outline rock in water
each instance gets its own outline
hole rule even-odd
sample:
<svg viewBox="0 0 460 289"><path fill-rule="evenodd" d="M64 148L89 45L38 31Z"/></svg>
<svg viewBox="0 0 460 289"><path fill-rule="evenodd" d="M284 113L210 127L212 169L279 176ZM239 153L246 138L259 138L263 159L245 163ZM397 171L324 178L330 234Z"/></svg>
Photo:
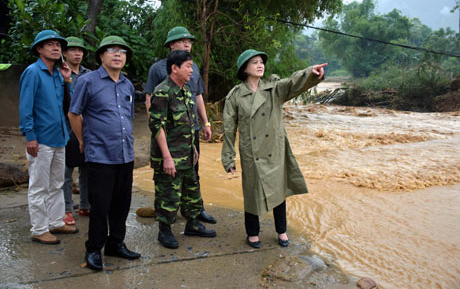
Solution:
<svg viewBox="0 0 460 289"><path fill-rule="evenodd" d="M373 280L367 277L362 277L357 283L357 287L361 289L376 289L378 288L376 282Z"/></svg>

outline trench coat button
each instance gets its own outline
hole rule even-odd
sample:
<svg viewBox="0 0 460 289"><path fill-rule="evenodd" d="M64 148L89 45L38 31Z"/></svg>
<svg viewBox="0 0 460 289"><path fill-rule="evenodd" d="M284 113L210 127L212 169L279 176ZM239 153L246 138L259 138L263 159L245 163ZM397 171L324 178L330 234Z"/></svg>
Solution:
<svg viewBox="0 0 460 289"><path fill-rule="evenodd" d="M270 135L266 134L265 137L268 137Z"/></svg>
<svg viewBox="0 0 460 289"><path fill-rule="evenodd" d="M268 157L271 157L273 155L269 154Z"/></svg>
<svg viewBox="0 0 460 289"><path fill-rule="evenodd" d="M260 158L256 158L256 161L260 160L258 159Z"/></svg>
<svg viewBox="0 0 460 289"><path fill-rule="evenodd" d="M256 138L254 135L253 139L255 140Z"/></svg>
<svg viewBox="0 0 460 289"><path fill-rule="evenodd" d="M265 116L265 113L260 114L263 116Z"/></svg>

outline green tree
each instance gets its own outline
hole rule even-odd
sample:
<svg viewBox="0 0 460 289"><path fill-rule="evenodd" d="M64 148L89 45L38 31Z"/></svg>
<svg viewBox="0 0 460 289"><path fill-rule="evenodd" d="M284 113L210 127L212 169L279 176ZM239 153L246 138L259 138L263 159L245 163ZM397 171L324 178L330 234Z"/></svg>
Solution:
<svg viewBox="0 0 460 289"><path fill-rule="evenodd" d="M31 62L35 59L30 53L30 47L34 40L35 35L43 29L51 29L56 31L63 35L74 35L82 37L86 34L83 29L87 22L84 16L86 8L86 4L76 0L65 0L61 1L55 0L10 0L9 3L11 21L11 26L9 32L9 38L3 39L1 45L2 49L0 52L0 61L14 63L27 63Z"/></svg>
<svg viewBox="0 0 460 289"><path fill-rule="evenodd" d="M298 57L302 60L306 61L306 63L310 65L328 62L328 66L326 68L328 76L332 73L343 69L339 61L333 56L325 56L319 42L318 33L314 33L311 35L306 35L299 31L295 37L294 45L296 49L296 53Z"/></svg>
<svg viewBox="0 0 460 289"><path fill-rule="evenodd" d="M411 25L409 18L402 16L400 12L396 9L384 15L376 15L374 12L374 2L371 0L365 0L361 3L353 2L345 6L338 19L330 18L326 21L325 28L363 37L377 39L390 42L407 44L410 33ZM376 69L401 52L400 48L366 40L342 36L338 36L334 34L321 31L319 35L321 42L321 46L326 53L334 55L351 74L355 77L361 77L368 76L372 70Z"/></svg>
<svg viewBox="0 0 460 289"><path fill-rule="evenodd" d="M153 35L150 30L151 25L156 16L156 13L148 1L142 0L122 1L124 0L105 0L98 18L98 22L95 29L96 38L100 40L106 36L113 35L119 35L128 43L133 50L133 56L127 65L125 69L131 79L136 82L141 82L145 80L147 76L149 67L154 60L154 51L151 49L152 45L159 45L158 40L153 38Z"/></svg>
<svg viewBox="0 0 460 289"><path fill-rule="evenodd" d="M99 15L95 12L88 17L97 17L97 23L92 33L87 27L91 19L87 19L88 8L86 1L72 0L9 0L9 6L11 10L12 24L9 32L10 38L1 42L0 61L5 62L26 64L35 61L35 57L30 54L30 48L36 34L43 29L51 29L57 31L63 36L77 36L85 39L90 52L94 52L103 37L114 34L122 36L133 49L133 57L125 69L131 79L139 82L146 77L149 64L154 59L150 41L153 35L149 30L156 14L153 8L144 0L125 1L121 0L104 0ZM90 53L86 64L93 68L97 67L94 54ZM91 2L98 2L102 3L102 1L88 1Z"/></svg>
<svg viewBox="0 0 460 289"><path fill-rule="evenodd" d="M214 101L221 99L235 82L236 77L236 59L241 52L248 48L263 50L270 56L267 73L276 73L283 77L294 70L300 68L303 64L295 54L294 39L295 33L301 28L276 21L289 19L294 22L307 23L327 12L332 13L338 12L341 6L341 0L333 0L316 2L292 0L276 1L208 0L181 1L175 0L163 1L152 29L163 34L157 35L164 40L168 29L178 25L186 26L197 37L193 52L202 68L202 75L206 83L209 100ZM165 55L167 50L161 48L161 52Z"/></svg>

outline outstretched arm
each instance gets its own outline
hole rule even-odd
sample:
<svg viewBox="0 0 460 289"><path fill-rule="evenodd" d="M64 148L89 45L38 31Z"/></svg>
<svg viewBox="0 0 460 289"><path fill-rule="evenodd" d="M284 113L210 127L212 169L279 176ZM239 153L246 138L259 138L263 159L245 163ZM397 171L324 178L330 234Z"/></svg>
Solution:
<svg viewBox="0 0 460 289"><path fill-rule="evenodd" d="M282 79L276 83L275 91L278 96L283 103L292 99L296 97L310 88L316 85L322 81L324 76L324 67L328 65L326 63L318 65L315 65L299 71L294 72L290 77Z"/></svg>

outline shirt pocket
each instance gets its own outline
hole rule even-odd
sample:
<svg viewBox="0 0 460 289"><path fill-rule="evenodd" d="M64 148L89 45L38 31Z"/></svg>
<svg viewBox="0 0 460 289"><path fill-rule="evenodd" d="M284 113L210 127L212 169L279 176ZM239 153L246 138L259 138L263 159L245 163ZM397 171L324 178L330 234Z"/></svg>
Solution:
<svg viewBox="0 0 460 289"><path fill-rule="evenodd" d="M185 124L190 123L188 114L190 114L186 105L181 103L179 104L178 104L171 106L171 113L173 120L175 124Z"/></svg>

